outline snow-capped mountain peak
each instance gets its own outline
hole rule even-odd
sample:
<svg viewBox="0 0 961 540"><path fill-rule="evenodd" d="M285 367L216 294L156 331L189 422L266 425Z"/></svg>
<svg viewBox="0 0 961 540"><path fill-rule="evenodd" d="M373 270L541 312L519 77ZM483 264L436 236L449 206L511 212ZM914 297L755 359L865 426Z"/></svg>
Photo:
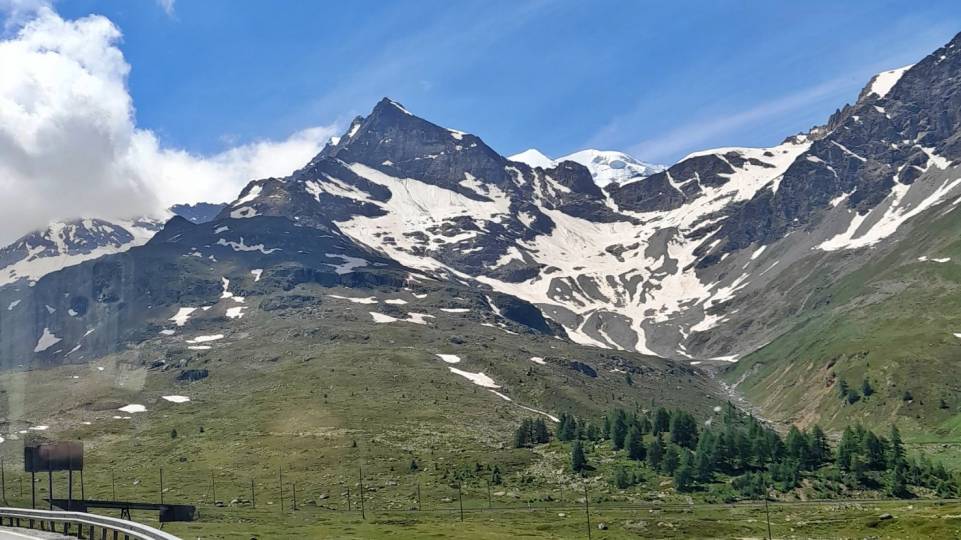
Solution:
<svg viewBox="0 0 961 540"><path fill-rule="evenodd" d="M32 283L49 273L88 260L112 253L117 253L145 243L163 226L161 221L143 218L139 219L110 221L93 218L85 218L51 223L47 228L29 233L6 247L0 249L0 286L23 279Z"/></svg>
<svg viewBox="0 0 961 540"><path fill-rule="evenodd" d="M530 148L522 152L509 156L508 159L512 161L524 163L532 167L540 167L546 169L554 168L557 164L556 161L550 158L538 150L533 148Z"/></svg>
<svg viewBox="0 0 961 540"><path fill-rule="evenodd" d="M603 187L611 183L619 184L627 181L649 176L665 170L665 166L643 162L623 152L587 149L561 157L556 161L574 161L588 168L598 185Z"/></svg>
<svg viewBox="0 0 961 540"><path fill-rule="evenodd" d="M872 78L868 86L868 93L873 94L879 98L885 97L899 80L904 73L913 66L913 64L890 70L879 73Z"/></svg>
<svg viewBox="0 0 961 540"><path fill-rule="evenodd" d="M544 169L550 169L565 161L572 161L584 166L589 170L597 185L603 187L613 183L619 184L632 180L640 179L665 170L665 166L643 162L623 152L588 149L576 152L556 159L552 159L536 149L532 148L508 157L512 161L524 163L532 167L540 167Z"/></svg>

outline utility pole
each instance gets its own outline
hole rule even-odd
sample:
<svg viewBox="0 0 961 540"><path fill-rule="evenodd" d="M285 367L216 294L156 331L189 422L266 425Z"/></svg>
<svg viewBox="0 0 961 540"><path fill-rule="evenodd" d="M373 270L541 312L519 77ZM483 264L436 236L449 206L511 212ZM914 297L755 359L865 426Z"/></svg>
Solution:
<svg viewBox="0 0 961 540"><path fill-rule="evenodd" d="M768 493L765 493L765 510L766 514L767 528L768 540L773 540L771 529L770 515L769 511L768 498Z"/></svg>
<svg viewBox="0 0 961 540"><path fill-rule="evenodd" d="M164 496L163 473L163 469L161 466L160 471L160 503L164 505Z"/></svg>
<svg viewBox="0 0 961 540"><path fill-rule="evenodd" d="M5 469L4 459L3 456L0 456L0 486L2 486L2 499L4 506L8 505L6 496Z"/></svg>
<svg viewBox="0 0 961 540"><path fill-rule="evenodd" d="M352 509L351 500L350 489L348 485L347 489L347 493L346 491L347 499L348 511L349 513Z"/></svg>
<svg viewBox="0 0 961 540"><path fill-rule="evenodd" d="M585 495L585 510L587 525L587 531L588 539L590 540L592 535L591 523L590 520L589 497L589 492L586 484L584 489Z"/></svg>

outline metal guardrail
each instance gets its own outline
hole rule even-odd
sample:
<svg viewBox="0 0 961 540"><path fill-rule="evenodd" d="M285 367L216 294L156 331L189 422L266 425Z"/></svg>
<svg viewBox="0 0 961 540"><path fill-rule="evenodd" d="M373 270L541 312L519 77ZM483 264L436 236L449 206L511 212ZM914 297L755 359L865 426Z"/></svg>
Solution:
<svg viewBox="0 0 961 540"><path fill-rule="evenodd" d="M183 540L176 536L142 524L126 520L93 514L78 512L40 510L5 507L0 507L0 525L55 532L92 540Z"/></svg>

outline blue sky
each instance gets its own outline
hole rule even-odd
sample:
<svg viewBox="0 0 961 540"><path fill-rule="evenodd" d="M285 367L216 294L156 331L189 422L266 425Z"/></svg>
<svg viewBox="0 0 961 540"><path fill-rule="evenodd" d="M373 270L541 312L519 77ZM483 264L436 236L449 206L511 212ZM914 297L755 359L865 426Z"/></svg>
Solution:
<svg viewBox="0 0 961 540"><path fill-rule="evenodd" d="M787 135L824 121L836 108L853 99L872 73L913 62L961 32L961 6L955 1L807 1L803 2L705 1L640 2L482 1L329 2L218 0L177 0L169 12L150 0L60 0L54 7L67 20L96 12L112 20L124 34L120 46L130 67L129 84L139 126L154 131L164 144L204 155L262 138L280 139L304 127L349 121L354 115L366 114L380 96L390 96L428 120L477 134L504 155L535 146L553 157L586 147L626 150L645 160L670 163L692 150L715 146L772 145Z"/></svg>

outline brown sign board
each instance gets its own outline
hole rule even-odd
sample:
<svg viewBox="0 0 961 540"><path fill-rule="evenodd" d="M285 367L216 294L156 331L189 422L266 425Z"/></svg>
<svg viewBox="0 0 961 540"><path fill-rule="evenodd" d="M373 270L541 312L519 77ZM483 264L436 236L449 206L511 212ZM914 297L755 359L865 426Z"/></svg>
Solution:
<svg viewBox="0 0 961 540"><path fill-rule="evenodd" d="M83 444L79 441L64 441L58 442L24 445L24 472L32 472L78 471L83 469Z"/></svg>

